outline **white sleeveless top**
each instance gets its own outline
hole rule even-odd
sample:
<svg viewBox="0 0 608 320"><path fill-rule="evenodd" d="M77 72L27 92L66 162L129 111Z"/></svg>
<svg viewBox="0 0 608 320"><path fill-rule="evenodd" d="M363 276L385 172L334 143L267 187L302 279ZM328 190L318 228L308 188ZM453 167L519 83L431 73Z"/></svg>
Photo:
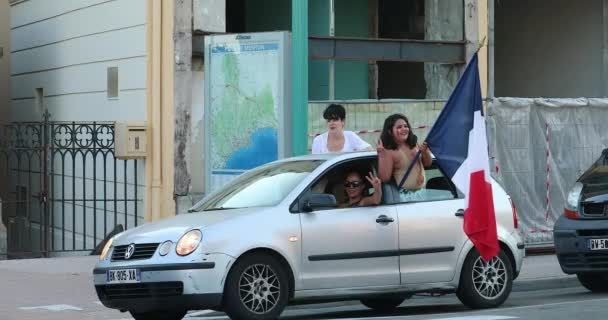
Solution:
<svg viewBox="0 0 608 320"><path fill-rule="evenodd" d="M371 147L371 145L360 138L358 135L351 131L343 131L344 137L344 145L341 151L336 153L344 152L348 152L363 151ZM328 131L316 137L313 141L312 150L312 154L316 154L331 153L327 147Z"/></svg>

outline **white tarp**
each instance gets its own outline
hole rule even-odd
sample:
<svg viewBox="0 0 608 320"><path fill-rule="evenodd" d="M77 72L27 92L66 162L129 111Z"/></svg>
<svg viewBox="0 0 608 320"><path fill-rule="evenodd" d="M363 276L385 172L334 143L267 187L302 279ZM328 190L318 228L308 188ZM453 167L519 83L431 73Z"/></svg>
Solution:
<svg viewBox="0 0 608 320"><path fill-rule="evenodd" d="M496 98L489 101L487 105L487 130L490 156L494 177L505 189L515 202L518 212L520 229L524 234L526 245L553 245L552 231L554 223L563 212L565 197L576 180L600 155L602 150L608 147L608 99L560 99Z"/></svg>

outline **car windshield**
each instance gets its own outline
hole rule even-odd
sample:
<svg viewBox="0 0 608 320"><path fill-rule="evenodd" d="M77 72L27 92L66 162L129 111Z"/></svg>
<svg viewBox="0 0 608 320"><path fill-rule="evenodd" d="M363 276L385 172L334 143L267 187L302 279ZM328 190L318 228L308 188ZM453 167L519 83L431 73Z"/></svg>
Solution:
<svg viewBox="0 0 608 320"><path fill-rule="evenodd" d="M605 149L599 159L579 178L579 181L585 184L600 184L604 185L608 184L608 149Z"/></svg>
<svg viewBox="0 0 608 320"><path fill-rule="evenodd" d="M292 190L299 183L324 161L322 160L300 160L298 161L280 162L267 165L251 170L236 178L223 188L203 201L192 210L196 212L237 208L271 206L273 206L281 202Z"/></svg>

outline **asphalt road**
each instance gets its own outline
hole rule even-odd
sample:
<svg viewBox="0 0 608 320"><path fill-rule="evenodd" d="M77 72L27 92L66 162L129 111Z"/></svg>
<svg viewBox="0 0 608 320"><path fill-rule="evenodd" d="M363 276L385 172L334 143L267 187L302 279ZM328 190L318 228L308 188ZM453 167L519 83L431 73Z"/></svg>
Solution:
<svg viewBox="0 0 608 320"><path fill-rule="evenodd" d="M477 320L530 319L570 320L575 319L608 319L608 294L593 294L582 288L576 288L520 292L513 292L505 304L499 308L487 310L472 310L465 308L453 294L440 297L416 296L402 304L398 310L389 314L374 312L357 303L336 303L321 305L292 307L285 311L282 318L286 320L323 319L339 319L343 320L358 319L374 320L379 319L390 319ZM225 315L205 312L203 314L192 311L186 319L191 320L219 320L228 319Z"/></svg>
<svg viewBox="0 0 608 320"><path fill-rule="evenodd" d="M549 319L553 320L590 319L608 319L608 294L593 294L580 287L573 288L519 292L512 292L511 296L502 307L488 310L470 310L463 306L453 294L439 297L421 296L415 296L401 305L399 309L391 313L379 313L368 309L356 302L346 302L289 307L283 314L282 319L289 320L320 319L339 319L343 320L358 319L374 320L383 319L484 320L521 319ZM91 300L89 304L80 303L75 306L68 303L50 306L46 305L42 306L28 305L2 310L0 314L0 319L13 320L61 319L66 320L95 319L116 320L131 319L129 314L108 309ZM192 320L223 320L228 319L224 314L207 311L193 311L185 319Z"/></svg>

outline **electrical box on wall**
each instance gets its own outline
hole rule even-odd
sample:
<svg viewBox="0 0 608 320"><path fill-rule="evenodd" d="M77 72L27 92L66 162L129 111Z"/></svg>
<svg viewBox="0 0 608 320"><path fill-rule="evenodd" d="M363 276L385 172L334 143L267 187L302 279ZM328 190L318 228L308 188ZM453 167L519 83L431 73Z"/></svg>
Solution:
<svg viewBox="0 0 608 320"><path fill-rule="evenodd" d="M114 127L115 149L115 158L120 159L130 159L145 158L147 155L148 130L145 122L116 122Z"/></svg>

